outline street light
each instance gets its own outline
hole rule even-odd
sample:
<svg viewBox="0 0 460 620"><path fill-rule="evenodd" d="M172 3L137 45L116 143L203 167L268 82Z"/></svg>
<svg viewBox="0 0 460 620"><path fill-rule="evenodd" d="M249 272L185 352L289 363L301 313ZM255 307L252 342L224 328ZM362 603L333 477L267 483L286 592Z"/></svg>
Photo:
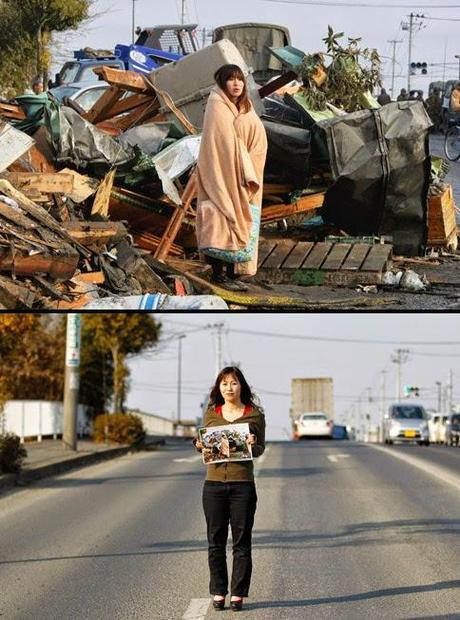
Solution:
<svg viewBox="0 0 460 620"><path fill-rule="evenodd" d="M178 336L178 363L177 386L177 424L180 424L181 420L181 400L182 378L182 341L186 336L182 334Z"/></svg>
<svg viewBox="0 0 460 620"><path fill-rule="evenodd" d="M458 59L459 63L459 81L460 79L460 55L455 55L455 58Z"/></svg>

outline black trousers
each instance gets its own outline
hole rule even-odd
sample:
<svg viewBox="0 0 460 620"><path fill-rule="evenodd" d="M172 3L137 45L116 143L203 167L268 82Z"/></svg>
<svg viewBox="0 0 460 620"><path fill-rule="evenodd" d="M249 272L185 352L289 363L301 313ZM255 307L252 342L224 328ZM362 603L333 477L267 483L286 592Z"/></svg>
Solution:
<svg viewBox="0 0 460 620"><path fill-rule="evenodd" d="M226 556L226 549L229 525L231 525L233 549L233 563L231 583L231 594L240 597L248 597L252 570L251 539L257 500L256 490L254 482L233 482L225 483L205 481L203 491L203 505L207 526L208 550L208 558L210 573L210 594L225 596L228 592L228 576Z"/></svg>

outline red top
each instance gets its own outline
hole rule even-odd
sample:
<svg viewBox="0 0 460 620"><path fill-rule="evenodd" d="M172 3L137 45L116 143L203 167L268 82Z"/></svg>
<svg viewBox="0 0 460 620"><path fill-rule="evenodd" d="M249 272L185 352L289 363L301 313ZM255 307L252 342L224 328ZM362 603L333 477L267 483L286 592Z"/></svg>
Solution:
<svg viewBox="0 0 460 620"><path fill-rule="evenodd" d="M244 409L243 416L249 413L252 409L253 408L249 405L245 405ZM220 405L215 407L215 411L221 416L222 416L222 405Z"/></svg>

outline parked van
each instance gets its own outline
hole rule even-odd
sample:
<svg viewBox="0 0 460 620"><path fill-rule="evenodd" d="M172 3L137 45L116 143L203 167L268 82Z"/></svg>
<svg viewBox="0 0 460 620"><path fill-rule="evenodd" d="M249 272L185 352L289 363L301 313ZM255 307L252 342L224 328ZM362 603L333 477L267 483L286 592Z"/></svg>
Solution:
<svg viewBox="0 0 460 620"><path fill-rule="evenodd" d="M388 413L384 417L383 431L384 441L387 445L396 442L403 442L401 443L415 442L419 445L430 445L430 440L428 422L428 416L423 406L418 404L406 403L399 403L390 406Z"/></svg>
<svg viewBox="0 0 460 620"><path fill-rule="evenodd" d="M458 447L460 444L460 413L452 413L448 418L446 424L445 441L445 445L456 446Z"/></svg>

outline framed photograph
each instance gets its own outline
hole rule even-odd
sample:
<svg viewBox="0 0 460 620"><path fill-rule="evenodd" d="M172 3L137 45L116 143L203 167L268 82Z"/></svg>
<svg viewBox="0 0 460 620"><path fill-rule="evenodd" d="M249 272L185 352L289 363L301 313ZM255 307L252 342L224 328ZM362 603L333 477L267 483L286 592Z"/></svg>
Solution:
<svg viewBox="0 0 460 620"><path fill-rule="evenodd" d="M235 424L203 428L199 428L199 434L200 440L203 446L202 455L204 464L252 460L252 455L251 446L247 444L247 439L250 432L248 423Z"/></svg>

